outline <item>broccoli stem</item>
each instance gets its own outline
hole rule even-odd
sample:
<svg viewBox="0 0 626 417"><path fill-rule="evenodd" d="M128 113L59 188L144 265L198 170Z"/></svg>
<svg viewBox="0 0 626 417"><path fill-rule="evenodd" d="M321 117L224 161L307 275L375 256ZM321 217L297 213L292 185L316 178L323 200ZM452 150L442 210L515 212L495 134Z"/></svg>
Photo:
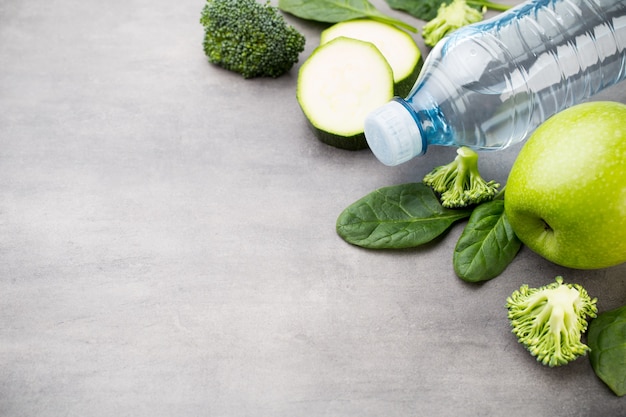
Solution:
<svg viewBox="0 0 626 417"><path fill-rule="evenodd" d="M591 299L585 289L578 284L564 284L562 276L557 276L554 283L538 288L531 288L525 284L507 298L508 317L512 327L512 331L518 339L539 362L550 367L564 365L585 354L589 349L581 340L581 336L587 328L587 317L594 318L597 314L596 299Z"/></svg>
<svg viewBox="0 0 626 417"><path fill-rule="evenodd" d="M443 206L449 208L462 208L492 200L496 194L499 184L494 181L485 181L481 176L478 169L478 155L474 150L464 146L457 149L457 156L451 163L436 168L424 177L423 182L439 194Z"/></svg>

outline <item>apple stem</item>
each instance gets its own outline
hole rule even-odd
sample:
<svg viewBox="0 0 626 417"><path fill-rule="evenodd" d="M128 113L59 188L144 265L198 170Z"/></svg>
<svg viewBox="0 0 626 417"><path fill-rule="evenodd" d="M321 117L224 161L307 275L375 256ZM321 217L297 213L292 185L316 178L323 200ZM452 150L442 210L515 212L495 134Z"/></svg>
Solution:
<svg viewBox="0 0 626 417"><path fill-rule="evenodd" d="M552 232L553 229L550 226L544 219L541 219L541 222L542 220L544 226L544 230L548 232Z"/></svg>

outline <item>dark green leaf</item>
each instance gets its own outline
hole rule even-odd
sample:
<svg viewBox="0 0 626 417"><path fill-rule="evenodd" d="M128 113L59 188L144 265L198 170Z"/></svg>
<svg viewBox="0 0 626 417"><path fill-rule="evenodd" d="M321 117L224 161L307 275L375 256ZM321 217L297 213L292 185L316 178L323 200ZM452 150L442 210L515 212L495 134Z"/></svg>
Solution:
<svg viewBox="0 0 626 417"><path fill-rule="evenodd" d="M435 18L441 5L449 5L453 0L386 0L387 3L392 9L404 11L421 20L429 21ZM484 7L499 11L507 10L512 7L510 5L493 2L486 0L466 0L467 4L479 10L480 10Z"/></svg>
<svg viewBox="0 0 626 417"><path fill-rule="evenodd" d="M412 32L417 32L416 28L406 23L382 13L373 5L367 0L279 0L278 7L283 11L304 19L312 20L320 22L335 23L358 18L368 18L401 27Z"/></svg>
<svg viewBox="0 0 626 417"><path fill-rule="evenodd" d="M393 9L404 11L421 20L430 21L436 17L439 7L443 4L448 4L452 2L452 0L386 0L387 4Z"/></svg>
<svg viewBox="0 0 626 417"><path fill-rule="evenodd" d="M433 191L427 186L421 183L408 183L379 189L369 194L352 204L341 213L337 220L337 232L343 239L352 244L368 248L387 249L415 247L428 242L445 232L454 222L469 217L471 210L465 210L447 209L442 206Z"/></svg>
<svg viewBox="0 0 626 417"><path fill-rule="evenodd" d="M455 271L460 278L469 282L476 282L488 280L497 276L512 262L522 245L512 229L504 213L504 200L494 200L487 203L482 204L475 208L456 245L453 257L453 263Z"/></svg>
<svg viewBox="0 0 626 417"><path fill-rule="evenodd" d="M600 314L590 322L587 338L587 342L590 349L589 358L593 369L597 376L618 396L622 396L626 395L626 304L625 306L609 311Z"/></svg>

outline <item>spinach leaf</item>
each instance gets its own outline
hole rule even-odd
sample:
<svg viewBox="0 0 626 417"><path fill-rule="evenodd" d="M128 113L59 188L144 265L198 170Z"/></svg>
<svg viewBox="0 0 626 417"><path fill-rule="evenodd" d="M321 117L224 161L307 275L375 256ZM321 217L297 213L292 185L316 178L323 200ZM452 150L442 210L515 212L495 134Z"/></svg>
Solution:
<svg viewBox="0 0 626 417"><path fill-rule="evenodd" d="M429 21L434 19L437 15L440 6L450 4L453 0L386 0L387 3L392 9L404 11L421 20ZM507 4L498 3L487 0L466 0L467 4L481 11L483 7L499 11L504 11L512 7Z"/></svg>
<svg viewBox="0 0 626 417"><path fill-rule="evenodd" d="M593 369L597 376L618 396L622 396L626 395L626 304L625 306L609 311L600 314L590 322L587 337L587 342L590 349L589 358Z"/></svg>
<svg viewBox="0 0 626 417"><path fill-rule="evenodd" d="M483 203L475 208L456 245L453 256L453 264L456 274L462 279L469 282L476 282L488 280L496 277L510 264L520 249L522 244L513 231L504 213L504 200L494 200L487 203Z"/></svg>
<svg viewBox="0 0 626 417"><path fill-rule="evenodd" d="M386 0L387 3L392 9L404 11L417 18L422 20L429 21L436 17L439 7L444 4L448 4L452 2L452 0Z"/></svg>
<svg viewBox="0 0 626 417"><path fill-rule="evenodd" d="M372 192L357 201L344 210L338 218L336 226L337 232L345 241L358 246L377 249L391 249L415 247L428 242L445 232L454 222L469 217L471 210L448 209L443 207L434 193L430 188L422 183L410 183L381 188Z"/></svg>
<svg viewBox="0 0 626 417"><path fill-rule="evenodd" d="M386 15L381 12L367 0L279 0L278 7L283 11L304 19L312 20L320 22L335 23L358 18L368 18L403 28L412 32L417 32L416 28L408 24L390 16Z"/></svg>

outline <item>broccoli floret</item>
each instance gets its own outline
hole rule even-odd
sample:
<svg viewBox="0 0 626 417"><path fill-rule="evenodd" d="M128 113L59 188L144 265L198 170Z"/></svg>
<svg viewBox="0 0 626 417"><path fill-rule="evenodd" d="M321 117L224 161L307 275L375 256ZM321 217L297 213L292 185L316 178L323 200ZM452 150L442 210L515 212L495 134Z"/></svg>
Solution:
<svg viewBox="0 0 626 417"><path fill-rule="evenodd" d="M441 203L444 207L451 208L461 208L482 203L493 199L497 192L499 184L492 180L488 182L483 179L478 170L478 153L467 147L461 147L457 149L457 157L449 164L437 167L424 177L423 183L432 188L435 192L440 194Z"/></svg>
<svg viewBox="0 0 626 417"><path fill-rule="evenodd" d="M205 33L203 43L204 51L210 62L240 74L245 78L262 77L277 77L289 71L298 60L299 55L304 49L305 37L292 26L287 23L276 7L272 7L268 2L264 4L251 0L207 0L201 14L200 22L204 27Z"/></svg>
<svg viewBox="0 0 626 417"><path fill-rule="evenodd" d="M448 34L464 26L481 21L487 8L485 6L480 10L470 6L465 0L455 0L448 4L443 4L439 7L436 17L428 22L423 28L422 34L425 44L432 47L440 40Z"/></svg>
<svg viewBox="0 0 626 417"><path fill-rule="evenodd" d="M562 276L557 276L555 282L539 288L530 288L524 285L507 298L508 317L512 327L512 331L538 361L551 367L563 365L586 353L590 348L581 342L581 337L587 328L587 317L593 318L597 316L596 298L591 299L586 290L578 284L564 284Z"/></svg>

